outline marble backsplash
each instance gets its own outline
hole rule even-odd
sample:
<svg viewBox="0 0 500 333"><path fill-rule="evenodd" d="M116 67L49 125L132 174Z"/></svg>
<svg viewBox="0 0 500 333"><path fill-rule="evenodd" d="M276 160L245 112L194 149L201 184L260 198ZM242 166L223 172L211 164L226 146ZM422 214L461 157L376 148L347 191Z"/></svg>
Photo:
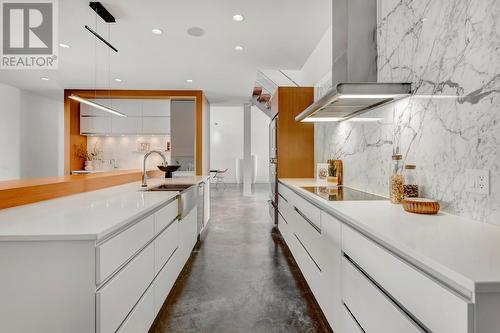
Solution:
<svg viewBox="0 0 500 333"><path fill-rule="evenodd" d="M478 220L500 225L500 0L484 0L420 1L380 0L379 5L378 36L378 82L412 82L415 94L411 97L390 105L379 108L362 116L379 119L371 122L348 121L337 123L315 124L316 161L321 162L331 158L340 158L344 161L345 175L345 185L388 196L388 184L392 153L399 151L404 157L406 163L416 163L423 196L440 200L444 211ZM465 192L465 173L467 169L481 169L490 171L490 195L473 194ZM332 80L324 79L317 86L317 98L332 84Z"/></svg>

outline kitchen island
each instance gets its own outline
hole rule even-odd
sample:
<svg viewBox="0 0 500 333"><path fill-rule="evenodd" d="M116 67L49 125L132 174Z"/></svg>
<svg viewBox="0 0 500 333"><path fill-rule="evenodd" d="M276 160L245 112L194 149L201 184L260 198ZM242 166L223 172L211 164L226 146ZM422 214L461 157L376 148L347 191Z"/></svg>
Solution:
<svg viewBox="0 0 500 333"><path fill-rule="evenodd" d="M6 209L0 211L0 263L2 270L0 277L1 294L0 305L0 332L136 332L148 330L162 306L171 288L188 259L200 233L196 201L187 211L179 211L183 193L176 191L147 191L151 188L162 184L179 185L194 185L185 190L197 192L198 184L205 183L204 207L209 208L208 177L184 177L169 179L157 178L149 179L149 187L145 189L137 182ZM206 221L202 221L202 226L206 227Z"/></svg>
<svg viewBox="0 0 500 333"><path fill-rule="evenodd" d="M280 179L278 187L279 198L278 205L279 214L278 227L330 324L336 332L430 332L471 333L494 332L500 325L498 315L500 308L500 227L443 213L432 215L407 214L400 205L391 204L389 200L374 200L330 201L302 187L327 186L312 179Z"/></svg>

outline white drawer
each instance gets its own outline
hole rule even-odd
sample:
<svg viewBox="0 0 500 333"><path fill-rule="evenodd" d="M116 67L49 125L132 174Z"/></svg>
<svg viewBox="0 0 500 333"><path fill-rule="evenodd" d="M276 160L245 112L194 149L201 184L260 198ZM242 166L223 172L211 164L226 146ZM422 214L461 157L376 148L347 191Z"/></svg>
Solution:
<svg viewBox="0 0 500 333"><path fill-rule="evenodd" d="M175 220L156 238L154 243L155 247L155 275L159 272L169 258L178 247L179 245L179 238L178 221Z"/></svg>
<svg viewBox="0 0 500 333"><path fill-rule="evenodd" d="M102 333L115 332L148 287L154 278L154 245L150 244L121 271L115 276L100 290L96 294L96 306L97 332Z"/></svg>
<svg viewBox="0 0 500 333"><path fill-rule="evenodd" d="M292 230L295 226L295 220L297 215L295 214L294 213L293 207L289 202L285 201L282 197L278 196L278 209L282 216L288 223L290 227Z"/></svg>
<svg viewBox="0 0 500 333"><path fill-rule="evenodd" d="M354 319L347 309L343 306L343 310L342 327L343 328L342 332L345 333L364 333L357 323L356 323Z"/></svg>
<svg viewBox="0 0 500 333"><path fill-rule="evenodd" d="M412 321L396 306L350 262L344 258L342 264L342 280L343 300L353 315L366 333L377 333L381 332L388 333L399 333L403 332L408 333L420 333L423 331Z"/></svg>
<svg viewBox="0 0 500 333"><path fill-rule="evenodd" d="M302 218L308 225L307 227L311 229L311 231L316 231L317 233L321 233L321 210L301 197L297 197L294 204L295 210Z"/></svg>
<svg viewBox="0 0 500 333"><path fill-rule="evenodd" d="M279 183L278 186L278 194L282 196L289 204L293 206L295 203L297 196L293 191L284 185L283 185Z"/></svg>
<svg viewBox="0 0 500 333"><path fill-rule="evenodd" d="M138 222L132 226L101 244L97 246L96 253L96 284L100 284L130 258L149 242L154 237L154 217L151 215Z"/></svg>
<svg viewBox="0 0 500 333"><path fill-rule="evenodd" d="M178 200L176 199L155 213L155 234L157 234L161 231L175 219L177 218L178 214Z"/></svg>
<svg viewBox="0 0 500 333"><path fill-rule="evenodd" d="M319 292L321 292L320 288L321 270L308 251L304 246L303 242L300 238L300 236L295 233L293 233L291 243L296 243L292 246L293 248L292 253L302 273L314 295L318 295Z"/></svg>
<svg viewBox="0 0 500 333"><path fill-rule="evenodd" d="M154 313L156 317L174 284L184 265L179 255L179 248L177 248L157 276L154 283L154 292L155 306Z"/></svg>
<svg viewBox="0 0 500 333"><path fill-rule="evenodd" d="M120 333L137 333L148 332L155 318L154 297L154 289L152 285L146 292L117 332Z"/></svg>
<svg viewBox="0 0 500 333"><path fill-rule="evenodd" d="M290 241L290 235L291 231L287 221L284 219L280 212L279 214L278 212L278 228L285 241L285 242L289 243Z"/></svg>
<svg viewBox="0 0 500 333"><path fill-rule="evenodd" d="M465 333L472 332L472 313L473 307L471 303L439 284L420 271L404 262L394 255L349 227L343 225L342 232L343 251L386 291L431 331L446 333Z"/></svg>

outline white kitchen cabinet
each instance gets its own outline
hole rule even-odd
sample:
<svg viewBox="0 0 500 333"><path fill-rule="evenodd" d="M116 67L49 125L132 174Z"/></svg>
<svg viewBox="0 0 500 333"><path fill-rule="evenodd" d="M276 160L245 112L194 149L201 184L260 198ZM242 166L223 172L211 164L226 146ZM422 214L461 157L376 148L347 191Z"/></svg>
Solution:
<svg viewBox="0 0 500 333"><path fill-rule="evenodd" d="M142 133L147 134L170 134L170 117L142 117Z"/></svg>
<svg viewBox="0 0 500 333"><path fill-rule="evenodd" d="M80 115L83 116L90 116L105 117L109 117L110 115L111 114L105 111L83 103L80 103ZM96 103L107 107L111 107L112 103L110 99L88 99Z"/></svg>
<svg viewBox="0 0 500 333"><path fill-rule="evenodd" d="M337 331L335 332L350 333L365 333L350 313L345 306L342 306L342 330Z"/></svg>
<svg viewBox="0 0 500 333"><path fill-rule="evenodd" d="M341 222L327 213L322 211L321 214L321 222L322 230L321 239L319 242L319 251L318 260L322 266L322 273L320 277L320 283L319 292L316 296L317 300L325 315L330 325L335 332L339 332L342 319L341 284L340 278L341 274L342 251L341 236Z"/></svg>
<svg viewBox="0 0 500 333"><path fill-rule="evenodd" d="M108 105L115 110L124 114L128 117L142 117L142 100L136 99L111 99Z"/></svg>
<svg viewBox="0 0 500 333"><path fill-rule="evenodd" d="M185 261L181 260L180 255L179 247L178 246L171 255L156 277L153 288L154 298L154 316L156 316L161 309L165 300L167 297L182 269L184 265Z"/></svg>
<svg viewBox="0 0 500 333"><path fill-rule="evenodd" d="M148 287L154 277L154 244L151 244L136 257L122 270L101 288L97 291L96 296L97 333L104 333L115 332Z"/></svg>
<svg viewBox="0 0 500 333"><path fill-rule="evenodd" d="M142 117L170 117L171 113L170 110L171 104L169 99L150 99L146 100L142 100Z"/></svg>
<svg viewBox="0 0 500 333"><path fill-rule="evenodd" d="M467 333L472 332L472 316L473 308L472 303L443 286L398 258L350 227L344 225L342 229L343 251L360 267L365 271L408 311L410 312L432 331L447 333Z"/></svg>
<svg viewBox="0 0 500 333"><path fill-rule="evenodd" d="M102 282L136 253L154 236L154 216L151 215L122 232L98 245L96 248L96 284L100 284Z"/></svg>
<svg viewBox="0 0 500 333"><path fill-rule="evenodd" d="M341 223L305 200L280 184L278 200L279 213L278 220L278 227L316 299L323 311L331 327L337 332L340 325L342 316L341 309L340 277L341 271Z"/></svg>
<svg viewBox="0 0 500 333"><path fill-rule="evenodd" d="M90 117L85 116L80 118L80 134L84 135L87 134L107 134L111 133L112 129L111 121L111 117L108 116Z"/></svg>
<svg viewBox="0 0 500 333"><path fill-rule="evenodd" d="M83 103L80 103L80 133L83 135L124 135L145 134L149 135L154 134L163 135L170 134L170 100L160 99L156 100L130 99L90 99L97 103L111 108L123 113L126 117L117 116Z"/></svg>
<svg viewBox="0 0 500 333"><path fill-rule="evenodd" d="M179 239L178 221L172 221L161 233L155 240L155 274L159 274L158 273L173 254L178 248L180 244Z"/></svg>
<svg viewBox="0 0 500 333"><path fill-rule="evenodd" d="M0 302L0 332L80 333L99 332L139 333L148 331L197 242L197 211L196 207L182 220L178 221L178 198L170 196L169 200L148 212L143 212L139 218L122 216L124 219L135 218L101 238L83 233L83 239L77 238L46 240L0 241L0 265L3 269L0 275L0 283L5 286ZM109 217L104 210L102 219ZM26 317L27 310L31 315Z"/></svg>
<svg viewBox="0 0 500 333"><path fill-rule="evenodd" d="M197 206L195 206L188 215L179 221L179 229L181 240L180 249L179 249L181 261L185 262L189 257L192 250L197 241L197 227Z"/></svg>
<svg viewBox="0 0 500 333"><path fill-rule="evenodd" d="M138 303L134 309L129 315L126 320L122 325L117 332L120 333L131 333L148 332L148 331L154 320L156 315L155 311L154 296L154 287L150 286L143 296L141 298Z"/></svg>
<svg viewBox="0 0 500 333"><path fill-rule="evenodd" d="M160 233L165 228L170 225L172 221L176 220L178 216L178 201L174 200L169 203L164 207L155 213L155 234Z"/></svg>
<svg viewBox="0 0 500 333"><path fill-rule="evenodd" d="M127 117L111 116L111 128L112 126L111 134L143 134L142 127L142 117Z"/></svg>
<svg viewBox="0 0 500 333"><path fill-rule="evenodd" d="M402 332L409 333L421 333L422 331L398 306L393 304L389 298L385 295L358 269L350 262L344 258L342 264L342 277L343 301L349 309L356 320L366 333L376 333L380 332L389 333L398 333Z"/></svg>

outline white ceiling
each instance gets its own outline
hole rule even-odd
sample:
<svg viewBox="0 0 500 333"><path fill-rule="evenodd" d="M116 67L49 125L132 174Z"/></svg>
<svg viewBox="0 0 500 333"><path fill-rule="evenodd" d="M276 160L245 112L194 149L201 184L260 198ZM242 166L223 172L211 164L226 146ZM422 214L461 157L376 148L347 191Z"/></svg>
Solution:
<svg viewBox="0 0 500 333"><path fill-rule="evenodd" d="M111 42L119 49L118 53L111 52L111 78L119 77L123 82L118 84L111 79L111 89L203 89L212 103L249 101L257 69L300 69L331 23L331 0L210 0L108 0L101 3L117 18L117 23L110 26ZM98 88L108 88L108 49L83 28L85 24L93 28L96 24L95 13L89 8L87 0L59 0L59 42L71 45L70 49L59 48L59 70L36 71L0 70L0 82L46 94L54 94L65 88L93 88L96 80ZM201 37L190 37L185 31L194 25L205 29L205 35ZM99 17L97 29L100 34L107 37L108 29ZM240 23L234 22L231 17L237 13L243 14L246 19ZM158 36L151 34L151 28L161 28L164 35ZM245 50L240 52L233 50L236 45L243 45ZM40 77L48 77L51 81L41 81ZM187 83L186 79L192 79L194 83ZM94 73L97 66L97 80Z"/></svg>

